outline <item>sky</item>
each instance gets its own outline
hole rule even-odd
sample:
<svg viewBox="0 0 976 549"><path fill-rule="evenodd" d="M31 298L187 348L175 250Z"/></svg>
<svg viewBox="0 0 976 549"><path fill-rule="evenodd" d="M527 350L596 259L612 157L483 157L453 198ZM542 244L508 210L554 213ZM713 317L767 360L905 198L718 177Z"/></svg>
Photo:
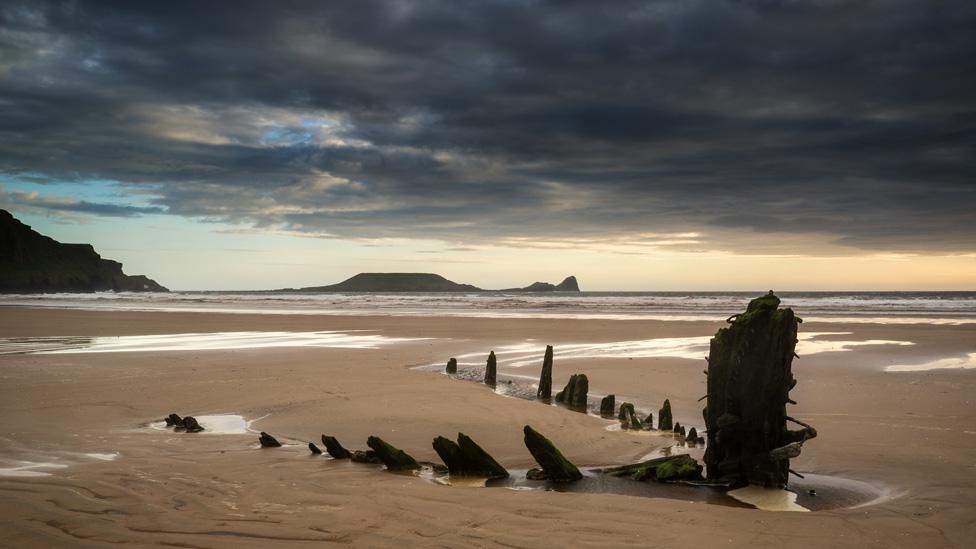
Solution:
<svg viewBox="0 0 976 549"><path fill-rule="evenodd" d="M7 0L0 4L0 207L58 241L92 243L101 254L175 289L264 289L333 283L359 272L431 272L491 289L578 276L583 290L807 290L976 289L976 3L962 0L669 0L596 2L492 1L60 2Z"/></svg>

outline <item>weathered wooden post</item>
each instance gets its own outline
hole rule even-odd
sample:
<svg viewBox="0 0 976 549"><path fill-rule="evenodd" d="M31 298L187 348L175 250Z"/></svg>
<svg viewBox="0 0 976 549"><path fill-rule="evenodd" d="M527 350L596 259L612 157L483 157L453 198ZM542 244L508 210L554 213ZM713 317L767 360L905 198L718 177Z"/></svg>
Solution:
<svg viewBox="0 0 976 549"><path fill-rule="evenodd" d="M728 318L729 326L718 331L711 341L707 374L707 405L703 413L706 424L708 445L704 457L708 478L730 481L734 484L752 483L767 486L786 486L789 472L789 459L799 454L799 448L805 440L816 436L816 430L789 417L786 411L790 391L796 382L791 372L799 320L789 308L778 309L781 300L770 291L768 295L751 300L745 312ZM796 431L787 430L787 420L799 423L804 428Z"/></svg>
<svg viewBox="0 0 976 549"><path fill-rule="evenodd" d="M572 408L586 408L587 404L588 384L588 380L586 374L573 374L570 378L563 390L557 393L555 397L556 402L564 403Z"/></svg>
<svg viewBox="0 0 976 549"><path fill-rule="evenodd" d="M545 353L539 385L537 392L537 398L547 400L551 399L552 381L553 353L553 348L551 345L547 345Z"/></svg>
<svg viewBox="0 0 976 549"><path fill-rule="evenodd" d="M486 385L495 386L497 374L496 371L496 358L494 353L492 350L487 358L484 382Z"/></svg>

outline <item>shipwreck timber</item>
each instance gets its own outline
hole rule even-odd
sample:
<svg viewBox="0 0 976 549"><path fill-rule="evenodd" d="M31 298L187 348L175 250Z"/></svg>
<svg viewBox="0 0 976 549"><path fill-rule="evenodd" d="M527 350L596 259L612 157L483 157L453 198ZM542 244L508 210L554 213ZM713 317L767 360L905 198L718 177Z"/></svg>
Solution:
<svg viewBox="0 0 976 549"><path fill-rule="evenodd" d="M729 326L718 331L711 341L707 368L707 405L703 412L707 430L707 447L704 457L708 478L739 484L751 483L766 486L786 486L790 471L789 459L796 457L805 441L816 436L816 430L807 424L794 420L787 414L786 405L793 402L788 395L797 382L791 372L800 321L789 308L779 308L780 300L771 290L768 295L752 300L744 313L728 318ZM787 427L787 420L799 424L803 429L790 431Z"/></svg>

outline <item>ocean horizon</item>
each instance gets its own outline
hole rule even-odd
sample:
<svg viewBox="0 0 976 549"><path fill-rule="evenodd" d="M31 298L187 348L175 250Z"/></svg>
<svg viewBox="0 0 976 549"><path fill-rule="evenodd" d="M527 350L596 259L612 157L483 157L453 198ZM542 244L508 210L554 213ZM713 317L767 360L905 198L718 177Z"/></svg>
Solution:
<svg viewBox="0 0 976 549"><path fill-rule="evenodd" d="M381 315L406 316L432 314L455 316L516 318L645 319L700 321L719 320L744 308L748 301L765 292L733 291L605 291L572 293L552 292L440 292L400 293L394 292L336 293L234 291L175 291L167 293L98 292L92 293L11 294L0 297L0 306L108 310L207 312L262 314ZM806 320L900 323L976 323L976 291L917 291L837 292L777 291L785 307L790 307Z"/></svg>

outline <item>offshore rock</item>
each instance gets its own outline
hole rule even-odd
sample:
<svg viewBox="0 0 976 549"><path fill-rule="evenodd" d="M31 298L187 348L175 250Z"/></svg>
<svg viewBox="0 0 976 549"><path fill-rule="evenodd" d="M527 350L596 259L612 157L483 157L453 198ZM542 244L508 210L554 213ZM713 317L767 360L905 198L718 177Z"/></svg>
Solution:
<svg viewBox="0 0 976 549"><path fill-rule="evenodd" d="M648 413L647 417L643 420L643 426L645 430L654 430L654 422L653 413Z"/></svg>
<svg viewBox="0 0 976 549"><path fill-rule="evenodd" d="M457 374L457 362L456 358L451 357L446 366L446 373L451 374Z"/></svg>
<svg viewBox="0 0 976 549"><path fill-rule="evenodd" d="M503 467L469 437L460 432L456 443L444 437L436 437L433 441L433 447L447 467L450 474L456 476L466 476L490 478L505 478L509 476L507 470Z"/></svg>
<svg viewBox="0 0 976 549"><path fill-rule="evenodd" d="M585 408L587 404L588 380L585 374L573 374L570 378L565 388L556 395L555 400L574 408Z"/></svg>
<svg viewBox="0 0 976 549"><path fill-rule="evenodd" d="M769 487L786 485L789 472L789 460L799 454L803 442L817 435L815 429L788 416L785 407L790 402L789 393L796 383L791 371L800 319L788 308L779 308L780 299L771 292L766 295L752 300L744 313L730 317L728 326L719 330L711 341L708 362L707 405L704 412L708 446L704 456L708 479L718 479L736 484L750 483ZM793 421L805 427L799 431L788 431L786 421Z"/></svg>
<svg viewBox="0 0 976 549"><path fill-rule="evenodd" d="M276 440L273 436L265 432L261 432L259 438L259 442L262 448L282 447L281 446L280 442Z"/></svg>
<svg viewBox="0 0 976 549"><path fill-rule="evenodd" d="M313 443L309 441L308 446L308 447L310 451L313 455L321 455L322 451Z"/></svg>
<svg viewBox="0 0 976 549"><path fill-rule="evenodd" d="M405 470L420 469L421 467L414 458L402 450L395 447L387 443L380 438L375 436L370 436L367 440L367 445L375 452L376 456L390 470Z"/></svg>
<svg viewBox="0 0 976 549"><path fill-rule="evenodd" d="M172 413L164 419L167 427L172 427L183 426L183 420L178 414Z"/></svg>
<svg viewBox="0 0 976 549"><path fill-rule="evenodd" d="M686 441L691 445L696 445L698 440L698 436L697 431L695 427L691 427L688 431L686 435Z"/></svg>
<svg viewBox="0 0 976 549"><path fill-rule="evenodd" d="M600 412L601 416L606 417L613 417L616 413L615 399L615 395L611 394L604 397L601 401L600 408Z"/></svg>
<svg viewBox="0 0 976 549"><path fill-rule="evenodd" d="M330 456L335 459L348 459L352 457L351 453L341 445L335 437L324 435L321 435L321 440L327 451Z"/></svg>
<svg viewBox="0 0 976 549"><path fill-rule="evenodd" d="M552 383L553 353L553 346L547 345L544 357L541 375L539 385L537 392L537 398L547 400L551 399Z"/></svg>
<svg viewBox="0 0 976 549"><path fill-rule="evenodd" d="M492 350L487 358L484 382L487 385L494 386L496 385L497 371L495 354Z"/></svg>
<svg viewBox="0 0 976 549"><path fill-rule="evenodd" d="M672 431L673 429L671 405L669 400L667 398L659 412L658 429L664 431Z"/></svg>
<svg viewBox="0 0 976 549"><path fill-rule="evenodd" d="M689 480L701 480L703 467L697 461L686 454L657 458L635 464L605 469L601 472L613 476L625 476L640 481L652 479L661 482Z"/></svg>
<svg viewBox="0 0 976 549"><path fill-rule="evenodd" d="M553 482L561 483L577 481L582 478L582 474L576 466L563 456L559 450L545 437L527 425L524 428L524 443L549 480Z"/></svg>

